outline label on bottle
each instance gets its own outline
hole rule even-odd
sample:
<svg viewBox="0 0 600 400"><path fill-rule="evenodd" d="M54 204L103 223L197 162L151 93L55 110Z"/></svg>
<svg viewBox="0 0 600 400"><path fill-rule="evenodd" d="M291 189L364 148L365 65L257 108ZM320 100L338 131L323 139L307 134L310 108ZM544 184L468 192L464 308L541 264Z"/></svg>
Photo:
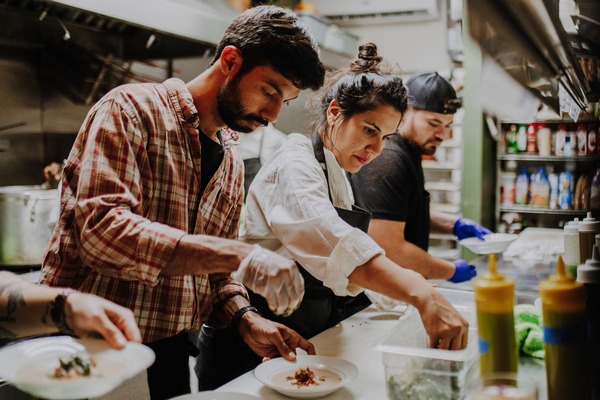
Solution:
<svg viewBox="0 0 600 400"><path fill-rule="evenodd" d="M587 153L590 154L594 154L596 153L597 139L597 134L593 126L594 125L589 125L588 129L587 138L588 138L587 145Z"/></svg>
<svg viewBox="0 0 600 400"><path fill-rule="evenodd" d="M529 153L534 154L538 152L537 145L537 132L536 127L534 124L530 124L527 129L527 139L526 152Z"/></svg>
<svg viewBox="0 0 600 400"><path fill-rule="evenodd" d="M564 172L559 174L559 202L558 207L563 210L567 210L571 208L573 193L574 182L573 178L573 174L570 172Z"/></svg>
<svg viewBox="0 0 600 400"><path fill-rule="evenodd" d="M586 155L587 153L587 133L584 127L580 127L577 132L577 155Z"/></svg>
<svg viewBox="0 0 600 400"><path fill-rule="evenodd" d="M554 147L555 151L555 155L561 156L564 155L565 141L566 135L566 131L563 126L557 130L557 131L554 137L555 139L555 145Z"/></svg>
<svg viewBox="0 0 600 400"><path fill-rule="evenodd" d="M578 325L580 326L558 327L553 327L543 326L543 337L544 343L549 344L553 344L557 345L568 344L576 342L581 340L585 340L587 336L586 327L585 325Z"/></svg>
<svg viewBox="0 0 600 400"><path fill-rule="evenodd" d="M527 136L526 129L527 129L525 125L520 125L518 129L517 136L517 147L519 152L525 152L527 148Z"/></svg>

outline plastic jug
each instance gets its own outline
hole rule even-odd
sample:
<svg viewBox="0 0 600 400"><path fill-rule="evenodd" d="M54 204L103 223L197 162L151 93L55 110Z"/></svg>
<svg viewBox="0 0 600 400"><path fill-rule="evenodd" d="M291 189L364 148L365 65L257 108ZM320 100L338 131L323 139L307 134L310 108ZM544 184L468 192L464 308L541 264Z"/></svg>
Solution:
<svg viewBox="0 0 600 400"><path fill-rule="evenodd" d="M515 188L515 204L528 204L529 179L527 171L527 167L523 166L521 170L516 179Z"/></svg>
<svg viewBox="0 0 600 400"><path fill-rule="evenodd" d="M476 306L479 341L480 365L480 375L484 376L495 373L508 372L517 372L518 366L518 350L516 346L514 319L514 299L515 285L513 280L504 276L496 271L496 255L491 253L488 257L488 271L473 281Z"/></svg>
<svg viewBox="0 0 600 400"><path fill-rule="evenodd" d="M542 315L548 400L557 400L588 399L589 387L588 363L581 361L587 359L586 346L587 342L585 309L586 305L585 296L585 290L583 284L566 275L563 259L559 254L556 269L556 273L540 283L539 291L542 303Z"/></svg>

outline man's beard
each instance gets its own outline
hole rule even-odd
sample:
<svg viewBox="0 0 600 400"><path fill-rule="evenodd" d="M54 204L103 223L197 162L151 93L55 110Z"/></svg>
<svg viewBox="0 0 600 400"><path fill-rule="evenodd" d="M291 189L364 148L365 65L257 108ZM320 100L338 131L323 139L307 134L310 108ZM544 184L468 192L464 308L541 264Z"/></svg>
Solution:
<svg viewBox="0 0 600 400"><path fill-rule="evenodd" d="M255 114L245 114L245 110L241 104L238 88L239 79L234 79L229 83L223 84L220 88L217 94L217 105L218 111L223 122L230 128L236 131L244 133L249 133L253 131L253 129L249 127L239 124L244 121L253 122L257 122L266 126L268 121Z"/></svg>

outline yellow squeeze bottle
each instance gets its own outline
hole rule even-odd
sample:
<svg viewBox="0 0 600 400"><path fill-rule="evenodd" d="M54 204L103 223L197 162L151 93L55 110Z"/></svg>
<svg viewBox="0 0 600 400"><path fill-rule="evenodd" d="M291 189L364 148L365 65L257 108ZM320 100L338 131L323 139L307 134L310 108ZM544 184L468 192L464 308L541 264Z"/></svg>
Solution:
<svg viewBox="0 0 600 400"><path fill-rule="evenodd" d="M482 378L489 374L517 372L518 366L518 351L516 344L514 313L514 296L515 286L513 280L504 276L496 271L496 254L488 254L488 271L473 281L477 314L478 334L479 340L480 371Z"/></svg>
<svg viewBox="0 0 600 400"><path fill-rule="evenodd" d="M559 254L556 269L556 273L540 283L539 291L542 303L542 313L548 400L589 399L589 388L588 365L586 361L586 346L587 342L586 323L586 296L583 284L566 275L563 259Z"/></svg>

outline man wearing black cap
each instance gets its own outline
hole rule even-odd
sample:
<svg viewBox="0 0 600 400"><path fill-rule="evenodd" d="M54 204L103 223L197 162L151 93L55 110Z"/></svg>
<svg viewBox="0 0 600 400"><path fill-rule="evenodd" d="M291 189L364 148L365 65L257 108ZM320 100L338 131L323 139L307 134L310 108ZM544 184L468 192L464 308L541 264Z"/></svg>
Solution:
<svg viewBox="0 0 600 400"><path fill-rule="evenodd" d="M434 257L427 253L430 232L452 233L460 239L476 236L480 238L491 231L473 221L430 209L430 196L424 186L424 175L421 163L421 156L434 154L450 130L454 119L454 114L460 106L460 102L450 82L434 72L414 75L407 82L411 109L405 116L399 128L399 134L392 137L385 143L382 153L350 178L357 205L371 212L372 218L368 232L385 250L388 257L398 264L421 273L425 278L446 279L455 283L472 279L476 274L475 267L460 259L450 262Z"/></svg>

